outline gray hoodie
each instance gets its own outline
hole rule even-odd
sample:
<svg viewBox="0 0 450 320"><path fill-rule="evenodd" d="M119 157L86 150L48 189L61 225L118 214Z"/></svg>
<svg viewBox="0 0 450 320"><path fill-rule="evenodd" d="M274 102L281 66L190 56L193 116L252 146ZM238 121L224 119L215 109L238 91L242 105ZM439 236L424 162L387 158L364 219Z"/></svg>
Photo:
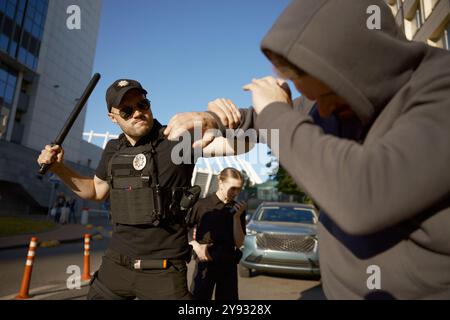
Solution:
<svg viewBox="0 0 450 320"><path fill-rule="evenodd" d="M308 192L326 213L321 216L319 228L320 261L324 292L329 299L359 299L380 298L417 299L450 298L450 53L421 43L407 41L395 22L389 8L380 0L294 0L277 21L262 42L263 52L273 51L325 83L349 103L367 132L361 139L345 139L327 134L308 115L294 110L288 104L272 103L257 118L251 109L243 109L243 129L254 126L259 129L280 129L279 160L298 184ZM369 30L366 26L369 5L377 5L381 10L381 30Z"/></svg>

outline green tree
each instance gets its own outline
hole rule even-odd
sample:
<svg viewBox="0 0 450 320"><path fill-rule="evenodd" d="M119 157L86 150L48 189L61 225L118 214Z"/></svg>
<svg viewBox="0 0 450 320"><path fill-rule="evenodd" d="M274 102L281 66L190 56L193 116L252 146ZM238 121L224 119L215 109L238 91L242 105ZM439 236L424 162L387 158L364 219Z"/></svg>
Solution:
<svg viewBox="0 0 450 320"><path fill-rule="evenodd" d="M297 185L294 180L284 168L280 165L276 173L272 177L272 179L278 182L277 187L279 191L285 194L290 195L294 195L295 201L308 204L313 204L313 202L309 195L300 188Z"/></svg>
<svg viewBox="0 0 450 320"><path fill-rule="evenodd" d="M244 170L242 170L242 172L244 179L243 191L246 192L246 197L247 199L251 197L256 197L257 193L257 189L255 184L252 183L246 171Z"/></svg>
<svg viewBox="0 0 450 320"><path fill-rule="evenodd" d="M271 151L268 151L268 155L271 157L270 161L266 165L267 168L272 168L272 172L273 173L269 174L270 179L278 182L277 187L278 191L284 194L293 196L295 201L298 202L308 204L314 204L310 196L305 192L298 187L294 180L284 168L279 163L276 157L274 157Z"/></svg>

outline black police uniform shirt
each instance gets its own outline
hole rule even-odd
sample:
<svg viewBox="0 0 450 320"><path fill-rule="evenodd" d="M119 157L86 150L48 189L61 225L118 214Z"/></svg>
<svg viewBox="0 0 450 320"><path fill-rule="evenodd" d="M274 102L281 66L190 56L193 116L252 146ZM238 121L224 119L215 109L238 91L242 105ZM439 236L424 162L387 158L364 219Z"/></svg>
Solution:
<svg viewBox="0 0 450 320"><path fill-rule="evenodd" d="M207 249L208 250L213 259L217 261L221 254L229 253L232 254L235 250L235 245L233 227L234 218L233 217L235 212L233 208L236 203L235 201L226 204L219 199L215 192L203 199L200 199L194 206L189 221L191 226L196 226L196 236L195 240L200 243L208 243L213 245ZM241 216L241 222L242 230L245 235L245 211Z"/></svg>
<svg viewBox="0 0 450 320"><path fill-rule="evenodd" d="M190 252L187 240L187 233L185 227L180 224L156 227L149 225L131 225L115 224L113 227L113 232L110 244L110 249L132 258L153 259L184 259L188 257ZM195 160L191 157L191 164L185 164L175 165L171 159L172 148L180 142L174 141L170 141L165 138L155 147L159 182L163 189L169 189L175 187L190 187L192 175L195 164ZM101 180L108 181L107 174L109 160L117 151L132 146L123 134L118 139L110 140L106 146L96 172L96 176ZM150 143L161 137L163 127L155 118L153 127L148 135L144 136L136 143L135 147ZM163 193L163 197L168 195Z"/></svg>

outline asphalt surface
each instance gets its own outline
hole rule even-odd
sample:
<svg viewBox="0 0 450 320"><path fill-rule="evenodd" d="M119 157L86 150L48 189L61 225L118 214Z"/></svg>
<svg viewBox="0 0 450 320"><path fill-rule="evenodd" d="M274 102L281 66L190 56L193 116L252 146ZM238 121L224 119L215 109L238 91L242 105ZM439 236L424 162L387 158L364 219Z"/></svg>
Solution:
<svg viewBox="0 0 450 320"><path fill-rule="evenodd" d="M44 293L58 287L64 287L68 278L71 274L66 273L69 266L75 265L80 267L82 273L83 266L84 242L65 244L57 247L49 248L38 248L35 257L30 285L31 290L40 289L39 292ZM22 279L27 252L27 248L5 250L0 252L0 263L1 267L0 278L0 297L17 294ZM102 255L108 244L108 239L91 242L91 272L97 270L100 265Z"/></svg>
<svg viewBox="0 0 450 320"><path fill-rule="evenodd" d="M38 248L35 259L30 286L30 293L34 295L34 299L64 300L77 299L85 299L88 289L86 282L79 290L68 290L66 286L67 279L73 274L67 274L67 267L72 266L79 266L82 273L83 265L83 242L66 244L52 248ZM269 274L258 274L251 278L239 278L239 292L241 300L271 300L324 299L320 286L320 282L315 279ZM26 248L0 251L0 299L12 299L18 292L22 278L27 250ZM109 243L108 230L104 230L104 240L92 241L91 246L91 273L99 268L103 254ZM193 261L188 267L188 281L190 285L194 266Z"/></svg>

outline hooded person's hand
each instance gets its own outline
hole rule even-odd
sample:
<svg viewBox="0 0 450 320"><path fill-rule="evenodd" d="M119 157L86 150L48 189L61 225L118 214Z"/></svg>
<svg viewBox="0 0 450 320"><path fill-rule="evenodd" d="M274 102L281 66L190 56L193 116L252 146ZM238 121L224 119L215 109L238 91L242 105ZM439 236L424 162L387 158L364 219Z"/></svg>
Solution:
<svg viewBox="0 0 450 320"><path fill-rule="evenodd" d="M253 79L251 83L244 86L243 89L246 91L251 91L253 96L253 107L256 113L259 114L269 105L276 102L287 103L292 105L291 92L289 87L286 81L269 76L261 79Z"/></svg>

